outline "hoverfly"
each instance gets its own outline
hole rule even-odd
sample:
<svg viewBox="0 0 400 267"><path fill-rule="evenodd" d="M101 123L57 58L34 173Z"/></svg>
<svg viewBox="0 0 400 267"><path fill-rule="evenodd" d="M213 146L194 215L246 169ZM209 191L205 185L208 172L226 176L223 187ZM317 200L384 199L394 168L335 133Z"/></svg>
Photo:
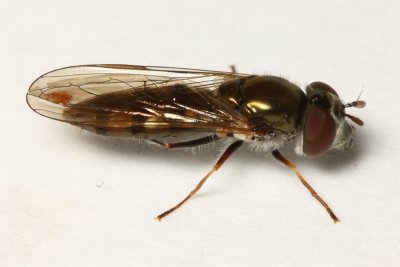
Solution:
<svg viewBox="0 0 400 267"><path fill-rule="evenodd" d="M293 170L302 183L327 211L335 223L340 221L328 205L307 182L294 164L283 156L279 150L286 142L296 142L296 153L308 155L317 155L332 149L346 150L351 147L353 127L346 118L361 126L363 122L359 119L346 113L345 109L352 107L361 108L365 107L365 101L357 100L344 105L335 90L324 82L314 82L308 85L305 93L296 85L281 77L249 75L233 72L211 71L193 69L128 65L108 65L88 65L69 67L52 71L38 78L30 87L27 96L28 105L36 112L44 116L78 126L88 131L107 136L145 139L168 149L199 146L224 138L232 141L209 172L183 200L172 208L157 216L160 220L181 206L199 191L208 178L245 142L252 143L271 152L274 158Z"/></svg>

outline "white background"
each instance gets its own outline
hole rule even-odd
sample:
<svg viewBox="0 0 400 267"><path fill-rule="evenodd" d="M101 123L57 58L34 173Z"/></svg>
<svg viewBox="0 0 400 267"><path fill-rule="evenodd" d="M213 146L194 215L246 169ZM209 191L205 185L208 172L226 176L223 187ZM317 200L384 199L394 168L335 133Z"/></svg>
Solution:
<svg viewBox="0 0 400 267"><path fill-rule="evenodd" d="M0 266L316 266L398 266L400 259L400 212L399 141L400 1L394 1L211 1L2 1L0 5L0 114L1 118L0 181ZM330 153L318 158L302 158L286 150L286 155L297 164L304 175L336 212L342 222L335 225L320 205L311 197L292 172L274 161L270 156L242 148L212 177L199 194L180 210L160 223L154 220L154 216L180 201L212 166L224 144L217 144L194 154L189 151L167 151L131 141L111 140L80 132L77 128L39 116L29 109L25 102L25 94L31 82L45 72L65 66L91 63L117 63L189 67L228 71L228 64L236 64L238 72L281 75L300 85L317 80L325 81L337 89L344 101L354 101L361 91L368 107L350 112L365 121L365 126L357 128L354 149L346 153Z"/></svg>

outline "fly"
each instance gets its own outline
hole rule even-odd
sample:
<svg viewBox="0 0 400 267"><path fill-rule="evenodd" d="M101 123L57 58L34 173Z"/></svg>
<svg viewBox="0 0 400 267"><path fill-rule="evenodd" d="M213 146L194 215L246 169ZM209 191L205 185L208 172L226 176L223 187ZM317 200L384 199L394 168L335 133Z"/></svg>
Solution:
<svg viewBox="0 0 400 267"><path fill-rule="evenodd" d="M44 116L78 126L88 131L107 136L144 139L168 149L199 146L224 138L232 141L210 171L184 199L173 207L157 216L158 221L180 207L198 192L210 176L244 143L251 143L270 151L273 157L294 171L300 181L317 201L325 208L335 223L340 221L331 209L299 172L296 165L283 156L279 150L288 142L296 142L296 153L303 155L318 155L332 149L341 150L349 149L352 144L353 127L349 120L362 127L363 123L359 118L347 114L345 110L350 107L363 108L366 103L360 99L344 105L335 90L324 82L313 82L306 86L305 93L296 85L281 77L249 75L233 72L209 71L194 69L107 64L67 67L47 73L38 78L30 87L27 96L28 105L36 112Z"/></svg>

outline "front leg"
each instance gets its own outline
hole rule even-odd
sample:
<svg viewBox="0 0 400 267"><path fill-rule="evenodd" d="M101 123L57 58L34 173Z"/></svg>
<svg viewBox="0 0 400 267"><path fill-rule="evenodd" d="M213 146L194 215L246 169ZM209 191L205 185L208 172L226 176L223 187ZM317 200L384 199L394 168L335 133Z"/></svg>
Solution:
<svg viewBox="0 0 400 267"><path fill-rule="evenodd" d="M327 211L335 223L341 222L340 221L328 205L309 184L300 173L297 168L296 165L287 159L277 150L272 150L272 155L279 161L288 167L293 170L300 180L303 185L307 188L313 197L317 199L320 203Z"/></svg>

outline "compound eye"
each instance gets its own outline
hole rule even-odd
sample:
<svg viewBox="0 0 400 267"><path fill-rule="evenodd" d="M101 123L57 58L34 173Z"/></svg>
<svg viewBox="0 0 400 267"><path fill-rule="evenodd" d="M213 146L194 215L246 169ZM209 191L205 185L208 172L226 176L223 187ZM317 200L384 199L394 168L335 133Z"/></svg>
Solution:
<svg viewBox="0 0 400 267"><path fill-rule="evenodd" d="M330 114L328 110L321 108L317 106L313 106L309 111L304 125L303 132L303 152L307 155L317 155L322 153L328 150L333 143L335 138L336 132L336 125L334 120Z"/></svg>
<svg viewBox="0 0 400 267"><path fill-rule="evenodd" d="M337 92L330 86L323 82L317 81L315 82L311 82L313 83L309 84L310 87L316 90L321 90L329 92L333 94L334 95L338 96Z"/></svg>

